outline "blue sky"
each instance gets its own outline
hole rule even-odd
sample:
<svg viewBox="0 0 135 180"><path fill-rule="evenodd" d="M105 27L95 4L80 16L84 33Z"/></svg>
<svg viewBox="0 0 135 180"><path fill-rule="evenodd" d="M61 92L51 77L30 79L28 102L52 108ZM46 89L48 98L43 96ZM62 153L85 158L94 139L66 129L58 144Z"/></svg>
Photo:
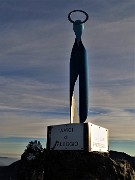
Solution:
<svg viewBox="0 0 135 180"><path fill-rule="evenodd" d="M70 55L75 36L72 29L72 24L67 20L67 16L70 11L76 9L81 9L86 11L89 15L89 19L86 23L82 39L85 46L88 52L89 70L89 95L89 115L87 121L108 128L110 132L111 148L116 149L123 150L123 145L119 142L123 142L127 148L124 150L130 154L135 155L135 65L134 51L135 45L135 27L134 23L135 17L135 0L118 0L77 0L59 0L55 1L49 0L1 0L0 3L0 155L19 155L25 148L27 142L32 138L46 138L46 134L47 126L56 124L69 123L69 63ZM84 17L79 14L73 16L74 19ZM24 145L21 138L26 140ZM10 148L12 153L9 153Z"/></svg>

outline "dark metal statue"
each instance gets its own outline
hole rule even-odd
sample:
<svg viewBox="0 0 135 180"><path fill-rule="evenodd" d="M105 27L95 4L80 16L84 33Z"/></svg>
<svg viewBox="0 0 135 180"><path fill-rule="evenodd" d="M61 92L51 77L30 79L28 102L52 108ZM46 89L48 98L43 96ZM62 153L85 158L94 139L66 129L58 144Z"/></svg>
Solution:
<svg viewBox="0 0 135 180"><path fill-rule="evenodd" d="M75 121L71 121L71 117L73 101L73 96L75 83L79 75L79 122L82 123L87 119L88 109L88 69L87 54L86 50L82 42L81 38L82 32L84 28L84 24L88 19L88 14L85 12L81 10L74 10L69 13L68 18L71 23L73 23L73 29L76 35L75 42L72 49L70 61L70 122L74 122ZM73 12L77 12L78 11L83 13L86 15L86 19L84 21L78 20L74 21L71 19L71 15Z"/></svg>

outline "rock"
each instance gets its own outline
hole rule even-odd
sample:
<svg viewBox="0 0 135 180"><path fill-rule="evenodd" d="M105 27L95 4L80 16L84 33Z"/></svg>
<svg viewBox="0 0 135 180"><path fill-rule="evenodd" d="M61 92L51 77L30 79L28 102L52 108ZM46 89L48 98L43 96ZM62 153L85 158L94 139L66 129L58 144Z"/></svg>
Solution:
<svg viewBox="0 0 135 180"><path fill-rule="evenodd" d="M46 179L49 180L59 179L60 180L93 180L123 180L134 180L135 178L135 172L133 167L131 161L128 162L127 159L121 158L118 160L111 158L114 154L113 155L111 151L111 155L107 153L91 152L70 151L46 151L45 158L44 168L45 174L44 180ZM115 158L117 155L117 153L115 153ZM119 155L121 156L121 152Z"/></svg>
<svg viewBox="0 0 135 180"><path fill-rule="evenodd" d="M20 161L14 163L9 166L5 167L0 167L0 179L5 180L9 180L10 178L16 180L135 180L135 157L132 157L124 153L113 151L108 152L110 153L91 152L75 151L51 151L44 149L44 151L35 158L37 159L28 160L25 152L23 154Z"/></svg>
<svg viewBox="0 0 135 180"><path fill-rule="evenodd" d="M0 180L11 180L9 179L13 180L16 180L17 174L19 170L20 163L20 159L19 161L17 161L8 166L6 166L0 167Z"/></svg>

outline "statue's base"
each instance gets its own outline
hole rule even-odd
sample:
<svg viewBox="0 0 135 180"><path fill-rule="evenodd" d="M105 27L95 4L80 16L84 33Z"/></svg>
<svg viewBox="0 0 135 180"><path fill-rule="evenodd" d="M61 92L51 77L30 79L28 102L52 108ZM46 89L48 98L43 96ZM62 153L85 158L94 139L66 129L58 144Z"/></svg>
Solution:
<svg viewBox="0 0 135 180"><path fill-rule="evenodd" d="M84 123L80 124L67 124L51 126L48 126L47 139L47 149L52 150L84 150L89 152L93 151L108 152L109 148L108 143L108 129L101 127L91 123Z"/></svg>

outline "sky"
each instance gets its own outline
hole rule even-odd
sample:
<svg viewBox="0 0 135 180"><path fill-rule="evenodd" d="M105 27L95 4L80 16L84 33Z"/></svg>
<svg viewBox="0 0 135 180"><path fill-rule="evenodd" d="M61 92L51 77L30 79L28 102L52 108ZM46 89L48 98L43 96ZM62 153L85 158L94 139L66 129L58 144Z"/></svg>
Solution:
<svg viewBox="0 0 135 180"><path fill-rule="evenodd" d="M89 75L89 111L87 121L109 129L109 135L110 149L125 152L131 155L135 156L135 23L135 0L76 0L59 0L55 1L49 0L0 0L0 156L8 156L15 157L21 155L29 141L37 139L45 146L47 134L47 126L61 124L69 123L69 66L70 56L75 37L73 30L72 25L67 18L69 12L75 9L80 9L86 11L89 15L89 20L86 22L82 37L82 41L88 53ZM73 20L85 18L81 13L72 14ZM78 91L76 88L76 99Z"/></svg>

